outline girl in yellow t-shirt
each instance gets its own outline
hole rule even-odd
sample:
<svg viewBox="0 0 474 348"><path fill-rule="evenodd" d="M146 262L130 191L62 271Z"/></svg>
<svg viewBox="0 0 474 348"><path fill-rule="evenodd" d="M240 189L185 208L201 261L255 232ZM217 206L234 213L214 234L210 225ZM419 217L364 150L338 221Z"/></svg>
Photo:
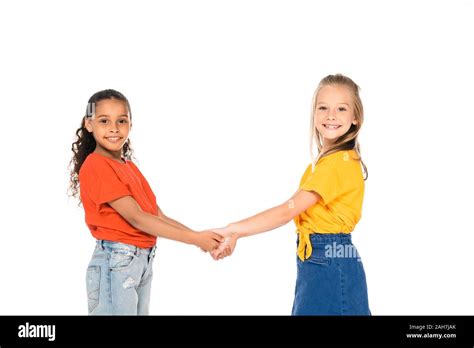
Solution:
<svg viewBox="0 0 474 348"><path fill-rule="evenodd" d="M345 75L337 74L324 77L315 91L312 104L311 123L311 149L317 146L318 154L307 168L301 180L298 191L286 202L246 219L228 225L215 231L227 237L218 249L211 253L214 259L220 259L232 253L239 238L253 235L271 230L281 226L293 219L296 225L298 234L297 251L297 276L292 315L370 315L366 281L363 265L355 247L351 241L351 233L360 219L367 171L361 157L357 138L363 122L363 106L360 98L358 85Z"/></svg>

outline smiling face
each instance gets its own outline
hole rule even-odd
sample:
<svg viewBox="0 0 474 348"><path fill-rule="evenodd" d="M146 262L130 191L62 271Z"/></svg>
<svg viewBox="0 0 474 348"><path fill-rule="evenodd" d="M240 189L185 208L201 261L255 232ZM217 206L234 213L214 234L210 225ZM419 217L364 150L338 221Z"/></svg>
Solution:
<svg viewBox="0 0 474 348"><path fill-rule="evenodd" d="M95 110L94 114L91 118L87 118L85 124L86 129L93 134L96 144L95 152L99 153L106 156L120 160L123 146L127 140L131 127L131 122L129 112L126 104L124 101L113 99L99 100L95 105Z"/></svg>
<svg viewBox="0 0 474 348"><path fill-rule="evenodd" d="M314 123L317 130L320 133L324 148L333 143L338 138L346 133L350 128L352 124L357 124L354 113L354 103L350 89L342 85L328 85L321 88L317 96L314 118Z"/></svg>

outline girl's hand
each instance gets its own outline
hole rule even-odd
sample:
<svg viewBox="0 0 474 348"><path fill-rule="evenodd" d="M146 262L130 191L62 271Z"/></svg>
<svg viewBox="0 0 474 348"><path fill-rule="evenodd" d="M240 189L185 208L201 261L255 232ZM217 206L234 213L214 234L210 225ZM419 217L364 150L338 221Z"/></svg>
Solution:
<svg viewBox="0 0 474 348"><path fill-rule="evenodd" d="M219 260L232 254L235 248L237 240L240 237L235 233L226 231L225 227L220 229L214 229L212 230L224 236L225 240L221 243L217 249L211 252L211 256L212 256L214 260Z"/></svg>
<svg viewBox="0 0 474 348"><path fill-rule="evenodd" d="M212 251L219 247L219 244L223 242L224 241L224 237L216 232L210 231L206 230L208 231L203 231L199 233L196 233L196 240L194 244L206 252L208 251Z"/></svg>

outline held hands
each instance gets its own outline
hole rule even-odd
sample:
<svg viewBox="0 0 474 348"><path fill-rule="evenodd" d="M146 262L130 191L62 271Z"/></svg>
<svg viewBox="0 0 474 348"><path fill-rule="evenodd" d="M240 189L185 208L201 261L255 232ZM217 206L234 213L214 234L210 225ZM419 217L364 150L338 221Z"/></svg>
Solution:
<svg viewBox="0 0 474 348"><path fill-rule="evenodd" d="M225 257L230 256L235 248L238 237L236 233L228 231L227 228L216 228L207 230L197 233L197 239L194 244L198 246L203 252L210 252L211 256L214 260L219 260Z"/></svg>
<svg viewBox="0 0 474 348"><path fill-rule="evenodd" d="M207 252L211 252L217 249L224 241L224 236L218 233L208 230L197 233L196 240L194 244L199 247L202 251Z"/></svg>
<svg viewBox="0 0 474 348"><path fill-rule="evenodd" d="M236 233L228 231L226 228L219 228L217 229L210 229L213 231L223 236L224 238L223 242L221 242L217 249L210 252L211 255L214 260L219 260L231 255L235 248L237 242L238 236Z"/></svg>

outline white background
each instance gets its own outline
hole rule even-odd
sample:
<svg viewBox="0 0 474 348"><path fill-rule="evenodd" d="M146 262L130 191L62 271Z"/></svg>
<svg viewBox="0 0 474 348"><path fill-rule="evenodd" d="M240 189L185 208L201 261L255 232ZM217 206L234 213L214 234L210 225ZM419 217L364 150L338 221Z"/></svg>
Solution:
<svg viewBox="0 0 474 348"><path fill-rule="evenodd" d="M140 167L155 192L160 206L166 214L198 230L225 225L281 203L293 194L309 161L308 143L310 99L321 77L340 72L352 77L361 87L366 116L360 140L363 157L369 169L363 216L352 236L365 264L372 314L474 314L472 177L473 81L474 76L472 42L474 6L472 1L238 1L37 1L1 1L0 8L1 53L0 58L1 137L0 314L87 314L85 271L95 244L85 224L83 210L66 195L71 144L90 96L100 89L115 88L129 97L133 112L132 144ZM296 273L294 223L289 224L274 231L239 241L233 256L217 263L196 247L159 239L151 299L150 314L290 314Z"/></svg>

